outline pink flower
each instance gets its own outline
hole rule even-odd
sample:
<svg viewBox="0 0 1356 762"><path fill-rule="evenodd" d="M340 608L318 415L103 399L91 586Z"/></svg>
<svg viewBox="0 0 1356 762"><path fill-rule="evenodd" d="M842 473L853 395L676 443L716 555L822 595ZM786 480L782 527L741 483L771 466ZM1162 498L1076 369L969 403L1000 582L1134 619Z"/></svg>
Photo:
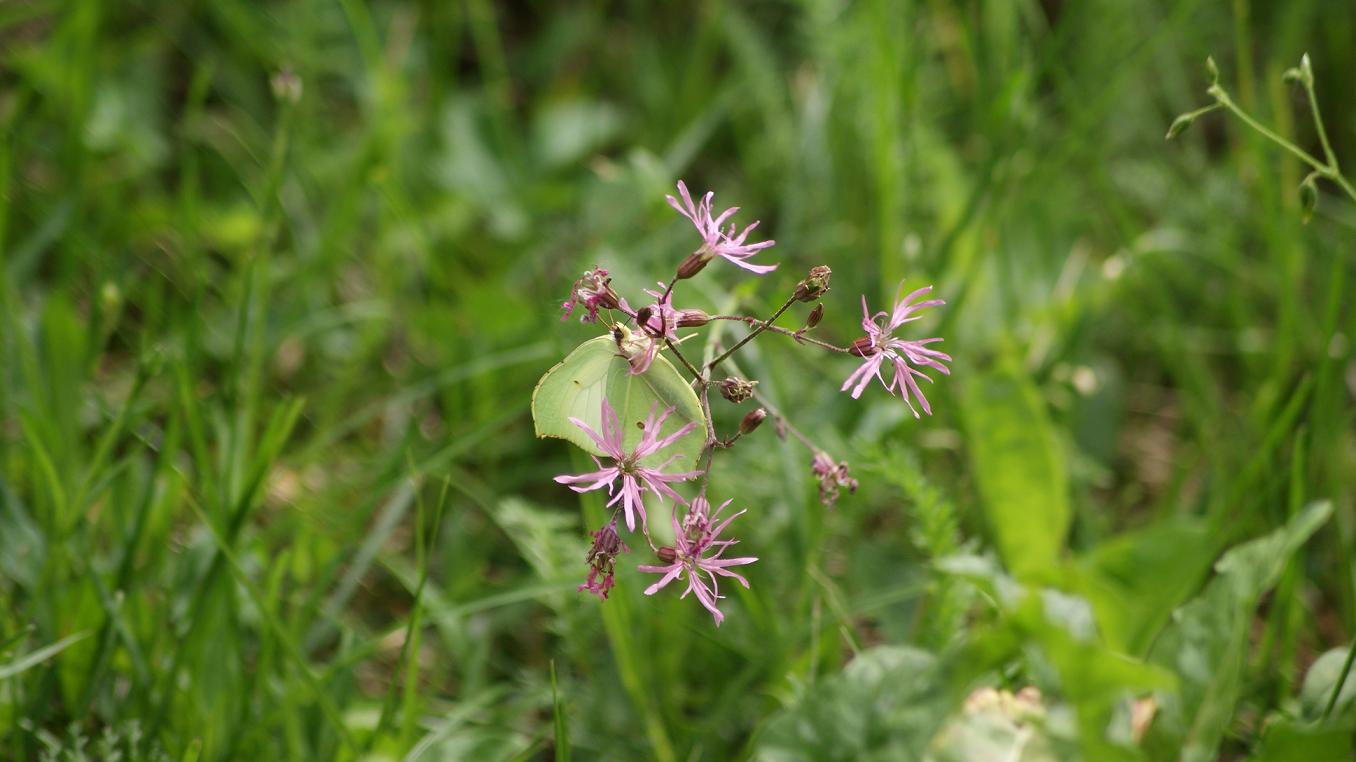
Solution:
<svg viewBox="0 0 1356 762"><path fill-rule="evenodd" d="M657 300L637 314L638 322L643 313L644 321L639 323L640 327L653 337L660 337L672 340L677 340L676 330L681 313L672 306L672 292L666 293L666 285L660 281L658 291L646 289L645 293Z"/></svg>
<svg viewBox="0 0 1356 762"><path fill-rule="evenodd" d="M718 591L718 576L732 577L748 589L748 580L728 567L755 563L757 557L722 558L723 553L738 541L717 539L723 530L736 518L746 512L742 510L716 525L717 517L732 500L726 500L712 515L709 503L703 495L693 499L681 525L675 513L672 519L675 536L675 547L664 547L659 550L660 559L668 563L662 566L642 565L637 567L640 571L665 575L645 590L645 595L651 595L687 572L687 588L680 597L693 593L697 599L712 615L718 627L725 617L715 604L722 597Z"/></svg>
<svg viewBox="0 0 1356 762"><path fill-rule="evenodd" d="M862 296L863 318L862 325L867 335L853 343L852 352L865 360L845 381L839 391L845 391L856 384L850 395L856 400L874 375L893 394L897 387L914 416L920 416L910 400L910 395L920 404L924 412L931 415L930 406L914 378L921 378L931 383L932 379L914 366L926 366L949 376L949 369L941 363L953 360L949 355L927 347L930 343L941 342L942 338L930 338L918 340L905 340L893 337L891 333L904 324L919 319L915 313L929 307L942 305L945 301L938 299L913 303L918 298L931 292L932 286L927 286L911 293L902 300L897 300L891 313L881 311L872 315L867 307L866 298ZM893 378L887 382L882 375L881 366L888 361L893 364L895 372Z"/></svg>
<svg viewBox="0 0 1356 762"><path fill-rule="evenodd" d="M849 468L846 462L835 463L831 456L824 452L820 451L815 453L812 462L812 471L820 481L819 488L821 503L827 506L832 506L838 499L840 488L846 487L850 493L854 493L858 487L857 480L849 476Z"/></svg>
<svg viewBox="0 0 1356 762"><path fill-rule="evenodd" d="M616 530L616 516L598 531L589 533L594 538L586 559L590 567L587 581L578 585L577 592L587 591L597 596L602 600L606 600L610 590L614 586L615 570L615 559L620 553L629 552L629 548L621 539ZM601 584L597 579L599 574L604 575Z"/></svg>
<svg viewBox="0 0 1356 762"><path fill-rule="evenodd" d="M696 422L690 422L666 437L658 436L663 423L674 410L671 406L655 419L656 404L642 425L642 436L632 452L625 452L623 441L624 433L616 412L604 398L602 402L602 435L595 431L581 420L571 417L570 421L584 431L615 464L606 467L594 456L599 471L578 475L562 475L554 477L556 482L569 485L576 492L587 492L607 486L610 495L614 493L613 483L620 477L623 484L607 504L610 508L621 500L628 530L634 531L636 514L640 516L643 529L648 523L641 493L648 491L655 493L662 501L666 496L686 505L685 500L668 486L669 482L683 481L698 476L698 472L667 474L662 471L681 455L675 454L657 467L640 466L641 461L656 454L693 430Z"/></svg>
<svg viewBox="0 0 1356 762"><path fill-rule="evenodd" d="M756 243L746 243L747 236L759 225L757 220L735 236L736 226L732 222L727 230L721 231L722 225L738 211L738 207L729 208L716 217L712 216L713 192L707 192L698 204L694 203L685 184L680 180L676 186L682 198L682 203L670 195L665 195L669 205L692 222L702 236L703 246L697 251L706 261L715 256L719 256L741 268L759 274L764 274L776 269L777 265L754 265L744 261L759 251L775 245L775 241L770 240Z"/></svg>
<svg viewBox="0 0 1356 762"><path fill-rule="evenodd" d="M648 335L643 331L632 331L622 324L613 325L612 334L619 354L626 359L630 367L628 375L640 375L647 371L660 350L660 344L658 340Z"/></svg>
<svg viewBox="0 0 1356 762"><path fill-rule="evenodd" d="M595 266L595 268L587 271L573 284L570 298L562 304L562 321L568 319L576 304L583 304L588 312L580 317L581 322L589 323L597 320L599 308L614 309L619 306L619 298L610 285L607 269Z"/></svg>

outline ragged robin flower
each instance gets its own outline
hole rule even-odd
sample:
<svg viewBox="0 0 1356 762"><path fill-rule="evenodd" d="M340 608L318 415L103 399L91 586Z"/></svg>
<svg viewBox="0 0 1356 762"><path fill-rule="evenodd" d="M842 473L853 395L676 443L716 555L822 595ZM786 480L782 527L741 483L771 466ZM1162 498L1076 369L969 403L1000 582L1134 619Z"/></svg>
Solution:
<svg viewBox="0 0 1356 762"><path fill-rule="evenodd" d="M587 312L580 317L581 322L596 322L599 309L616 309L620 303L619 297L610 285L610 278L606 269L595 266L595 268L587 271L572 285L570 296L562 305L561 321L568 319L577 303L582 304Z"/></svg>
<svg viewBox="0 0 1356 762"><path fill-rule="evenodd" d="M614 495L607 505L611 507L621 501L628 530L634 531L638 514L643 528L648 524L642 494L647 491L654 493L662 501L667 497L683 504L687 502L668 485L672 482L683 481L698 476L699 472L663 473L681 455L676 454L656 467L641 466L642 461L656 454L693 430L697 423L689 422L664 438L659 436L662 425L675 408L670 407L656 417L657 405L653 406L641 426L643 435L632 451L627 452L623 443L624 433L617 413L605 398L602 402L602 434L596 431L578 418L569 417L570 422L585 432L607 456L613 459L613 465L606 466L595 456L598 471L577 475L562 475L554 477L556 482L569 485L575 492L585 492L607 487L610 495ZM619 477L622 481L620 490L614 490L614 484Z"/></svg>
<svg viewBox="0 0 1356 762"><path fill-rule="evenodd" d="M943 363L953 360L950 356L926 345L942 341L942 338L907 340L894 337L892 333L906 323L919 319L917 313L926 308L944 304L944 300L936 299L915 303L915 300L931 292L932 286L927 286L911 293L901 300L897 299L891 312L870 313L864 295L862 299L863 317L862 324L866 336L855 341L851 349L852 353L863 358L863 363L842 383L841 392L852 388L851 396L857 399L874 376L893 394L897 387L916 419L920 416L910 399L911 395L919 404L925 413L931 415L931 408L915 379L921 378L931 383L932 379L914 366L925 366L949 376L950 371ZM896 371L890 382L885 380L881 368L888 361Z"/></svg>
<svg viewBox="0 0 1356 762"><path fill-rule="evenodd" d="M756 253L776 244L771 240L754 243L746 243L748 236L759 225L757 220L736 235L737 226L732 222L725 231L721 227L738 211L738 207L729 208L717 216L713 216L712 207L714 192L706 192L699 203L694 203L685 184L679 180L677 186L682 202L670 195L666 196L669 205L692 222L702 237L703 245L679 266L679 278L691 277L701 270L714 257L719 256L739 267L758 274L764 274L775 269L779 265L756 265L746 261Z"/></svg>
<svg viewBox="0 0 1356 762"><path fill-rule="evenodd" d="M674 515L672 519L676 545L659 549L660 558L666 565L638 565L638 569L643 572L663 574L661 578L644 591L646 595L652 595L671 582L686 574L687 588L680 597L693 593L702 606L711 613L718 627L725 617L716 605L720 597L717 576L734 578L747 589L749 585L747 579L728 568L757 562L757 557L724 558L723 553L739 541L717 539L731 522L746 511L740 511L718 523L719 515L733 500L727 500L713 512L704 495L693 499L682 522Z"/></svg>

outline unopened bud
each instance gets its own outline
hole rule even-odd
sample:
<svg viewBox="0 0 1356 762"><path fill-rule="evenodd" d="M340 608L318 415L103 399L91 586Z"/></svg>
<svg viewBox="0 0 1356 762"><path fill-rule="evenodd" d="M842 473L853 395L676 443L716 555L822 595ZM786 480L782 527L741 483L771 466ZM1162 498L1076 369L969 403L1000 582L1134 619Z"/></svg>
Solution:
<svg viewBox="0 0 1356 762"><path fill-rule="evenodd" d="M742 420L739 426L739 430L741 434L750 434L760 426L767 417L767 411L763 408L758 408L747 414Z"/></svg>
<svg viewBox="0 0 1356 762"><path fill-rule="evenodd" d="M859 357L870 357L878 353L879 349L874 346L870 337L861 337L854 341L849 348L850 353Z"/></svg>
<svg viewBox="0 0 1356 762"><path fill-rule="evenodd" d="M1301 82L1308 88L1312 88L1314 83L1312 67L1308 54L1304 53L1301 58L1300 66Z"/></svg>
<svg viewBox="0 0 1356 762"><path fill-rule="evenodd" d="M110 316L118 310L122 303L122 293L117 284L111 281L107 281L101 286L100 293L100 299L101 307L104 312L106 317Z"/></svg>
<svg viewBox="0 0 1356 762"><path fill-rule="evenodd" d="M1188 113L1178 116L1171 124L1165 136L1165 140L1171 140L1175 138L1192 125L1197 115Z"/></svg>
<svg viewBox="0 0 1356 762"><path fill-rule="evenodd" d="M1309 174L1299 186L1299 197L1302 215L1302 222L1307 224L1312 217L1314 211L1318 200L1318 193L1313 174Z"/></svg>
<svg viewBox="0 0 1356 762"><path fill-rule="evenodd" d="M677 327L698 327L703 326L710 322L710 316L705 312L699 309L683 309L678 312L676 323Z"/></svg>
<svg viewBox="0 0 1356 762"><path fill-rule="evenodd" d="M652 308L647 306L640 309L636 314L635 320L638 326L644 327L649 321L652 315Z"/></svg>
<svg viewBox="0 0 1356 762"><path fill-rule="evenodd" d="M1219 79L1219 71L1213 57L1207 57L1206 62L1206 69L1212 85L1217 84Z"/></svg>
<svg viewBox="0 0 1356 762"><path fill-rule="evenodd" d="M758 382L734 377L727 377L718 384L721 395L727 400L735 404L739 404L746 401L751 397Z"/></svg>
<svg viewBox="0 0 1356 762"><path fill-rule="evenodd" d="M831 275L831 268L821 265L812 268L807 275L796 287L794 294L794 298L802 302L808 302L816 300L829 290L829 283Z"/></svg>
<svg viewBox="0 0 1356 762"><path fill-rule="evenodd" d="M274 73L270 80L270 84L274 97L283 102L294 104L300 100L303 88L301 79L289 68L284 68Z"/></svg>
<svg viewBox="0 0 1356 762"><path fill-rule="evenodd" d="M680 263L676 273L676 279L680 280L694 277L710 262L714 255L707 247L703 248L691 254Z"/></svg>
<svg viewBox="0 0 1356 762"><path fill-rule="evenodd" d="M656 552L661 561L668 563L673 563L676 558L676 552L674 548L669 546L661 546Z"/></svg>
<svg viewBox="0 0 1356 762"><path fill-rule="evenodd" d="M822 303L819 303L809 314L806 319L805 328L810 329L816 327L822 319L824 312L824 307Z"/></svg>

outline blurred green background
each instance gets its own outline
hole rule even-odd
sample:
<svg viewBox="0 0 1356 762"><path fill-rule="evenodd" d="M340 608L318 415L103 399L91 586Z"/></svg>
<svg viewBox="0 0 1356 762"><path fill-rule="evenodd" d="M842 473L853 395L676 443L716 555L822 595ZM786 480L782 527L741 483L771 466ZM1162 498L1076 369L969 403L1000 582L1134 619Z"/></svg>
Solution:
<svg viewBox="0 0 1356 762"><path fill-rule="evenodd" d="M1307 50L1336 154L1356 163L1356 7L1349 3L1170 0L666 3L6 0L0 12L0 758L183 759L679 759L984 758L968 742L1013 743L1001 721L970 728L961 702L976 686L1043 691L1023 759L1288 758L1350 753L1346 696L1317 722L1344 651L1302 685L1313 659L1355 632L1352 306L1354 206L1326 187L1310 224L1300 224L1300 164L1224 114L1210 114L1170 144L1162 136L1175 114L1207 104L1207 54L1238 103L1312 151L1318 150L1303 91L1280 80ZM588 502L550 480L587 462L565 442L534 439L527 404L539 375L597 330L557 316L578 273L602 263L633 302L693 248L692 230L663 203L678 177L761 220L781 269L759 280L715 265L689 284L678 304L768 314L813 264L835 271L819 335L842 344L858 335L859 294L880 305L905 285L933 284L949 304L919 326L956 358L954 373L928 389L936 416L919 421L877 387L855 403L836 389L855 364L768 336L740 361L801 429L850 464L863 487L830 511L818 505L806 450L765 428L717 461L712 494L737 498L752 590L729 587L723 627L673 590L645 599L635 550L606 605L573 590L584 575ZM1290 529L1222 569L1193 614L1168 615L1207 586L1222 551L1290 523ZM1320 499L1336 509L1308 543L1303 506ZM1126 717L1135 697L1156 707L1147 736ZM718 400L717 423L729 426L744 412ZM1042 596L1012 599L1019 581Z"/></svg>

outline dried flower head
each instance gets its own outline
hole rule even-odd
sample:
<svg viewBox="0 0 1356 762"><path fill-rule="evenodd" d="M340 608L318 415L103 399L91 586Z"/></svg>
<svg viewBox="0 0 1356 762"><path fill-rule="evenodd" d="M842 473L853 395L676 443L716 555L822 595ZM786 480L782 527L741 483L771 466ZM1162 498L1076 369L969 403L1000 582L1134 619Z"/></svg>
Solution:
<svg viewBox="0 0 1356 762"><path fill-rule="evenodd" d="M748 380L736 377L727 377L718 383L718 388L722 396L731 403L739 404L751 398L758 382L754 380Z"/></svg>
<svg viewBox="0 0 1356 762"><path fill-rule="evenodd" d="M849 476L849 468L846 462L836 462L826 453L821 451L815 453L812 462L812 471L819 480L819 490L821 503L827 506L831 506L835 504L839 496L840 488L846 487L850 493L854 493L858 487L857 480Z"/></svg>
<svg viewBox="0 0 1356 762"><path fill-rule="evenodd" d="M586 582L579 585L577 592L587 591L605 601L614 584L616 557L622 553L629 553L630 549L617 533L615 517L600 529L589 534L594 538L586 559L591 568ZM602 574L602 580L597 579Z"/></svg>

